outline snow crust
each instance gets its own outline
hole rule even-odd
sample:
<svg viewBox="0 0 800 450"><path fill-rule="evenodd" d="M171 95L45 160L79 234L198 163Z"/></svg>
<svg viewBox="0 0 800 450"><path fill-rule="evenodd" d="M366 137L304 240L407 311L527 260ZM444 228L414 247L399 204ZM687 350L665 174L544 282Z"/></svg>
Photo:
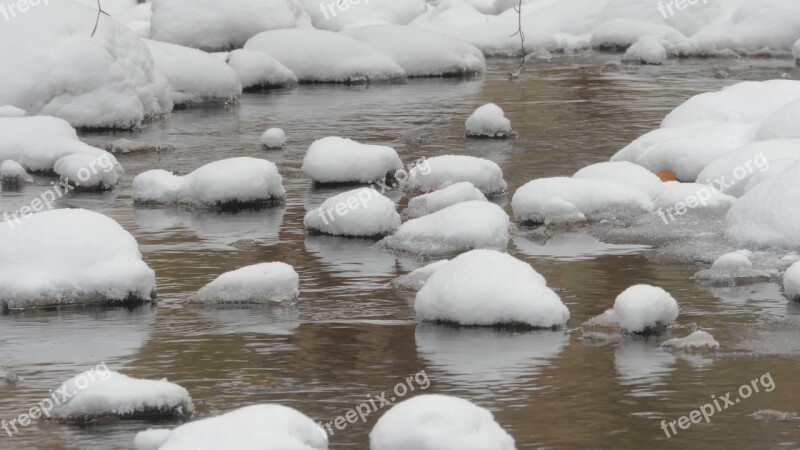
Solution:
<svg viewBox="0 0 800 450"><path fill-rule="evenodd" d="M408 187L423 192L429 192L444 188L453 184L461 182L469 182L486 195L496 195L505 192L507 185L503 177L502 171L498 165L492 161L477 157L462 155L444 155L426 159L426 164L417 166L409 171Z"/></svg>
<svg viewBox="0 0 800 450"><path fill-rule="evenodd" d="M442 189L426 194L411 198L408 203L408 207L404 211L404 215L410 218L416 218L433 213L455 204L467 201L487 201L486 197L470 182L460 182L448 186Z"/></svg>
<svg viewBox="0 0 800 450"><path fill-rule="evenodd" d="M675 321L679 314L678 304L668 292L661 288L648 285L636 285L627 289L616 298L613 310L620 326L623 330L633 333L643 333L649 331L654 331Z"/></svg>
<svg viewBox="0 0 800 450"><path fill-rule="evenodd" d="M320 207L308 212L304 219L304 224L308 229L316 232L338 236L361 237L369 237L384 236L397 230L401 223L401 217L396 211L396 207L393 201L379 193L375 188L360 188L339 194L325 200Z"/></svg>
<svg viewBox="0 0 800 450"><path fill-rule="evenodd" d="M326 137L311 144L304 157L301 170L316 183L370 183L384 179L398 170L402 169L403 165L397 153L393 148L385 146L362 144L353 140L336 137Z"/></svg>
<svg viewBox="0 0 800 450"><path fill-rule="evenodd" d="M202 288L190 301L194 303L219 304L262 304L292 302L299 297L299 276L292 266L281 262L272 262L247 266L221 275Z"/></svg>

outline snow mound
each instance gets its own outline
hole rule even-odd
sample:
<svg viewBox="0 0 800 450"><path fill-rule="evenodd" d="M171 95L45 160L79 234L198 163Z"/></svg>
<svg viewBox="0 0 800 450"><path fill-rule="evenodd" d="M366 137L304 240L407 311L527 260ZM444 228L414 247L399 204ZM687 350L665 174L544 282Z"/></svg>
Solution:
<svg viewBox="0 0 800 450"><path fill-rule="evenodd" d="M110 190L119 183L121 177L124 172L121 165L108 153L100 150L99 155L87 153L72 154L63 157L56 161L54 168L55 173L72 184L85 189L98 190Z"/></svg>
<svg viewBox="0 0 800 450"><path fill-rule="evenodd" d="M417 166L409 171L409 188L428 193L457 183L467 181L471 183L485 195L493 195L502 194L507 188L502 171L498 165L492 161L486 159L462 155L445 155L426 159L425 164Z"/></svg>
<svg viewBox="0 0 800 450"><path fill-rule="evenodd" d="M370 450L515 450L515 440L495 420L491 412L468 401L457 397L438 395L419 395L394 406L379 419L370 434Z"/></svg>
<svg viewBox="0 0 800 450"><path fill-rule="evenodd" d="M445 265L449 260L444 259L427 265L417 269L409 273L396 278L392 282L392 284L396 289L410 291L419 291L425 284L433 273Z"/></svg>
<svg viewBox="0 0 800 450"><path fill-rule="evenodd" d="M672 296L662 288L646 285L636 285L627 289L616 298L613 309L621 328L629 333L646 333L655 332L675 321L679 314L678 304Z"/></svg>
<svg viewBox="0 0 800 450"><path fill-rule="evenodd" d="M729 208L736 200L736 198L722 193L714 187L710 185L695 183L682 183L675 181L671 181L663 183L663 190L654 199L657 207L662 208L673 208L682 203L692 209L702 208L723 210Z"/></svg>
<svg viewBox="0 0 800 450"><path fill-rule="evenodd" d="M311 17L314 27L332 31L341 31L351 27L379 24L386 24L403 25L407 24L426 10L426 0L367 0L363 1L357 0L348 2L334 3L325 2L323 7L317 0L300 0L305 9Z"/></svg>
<svg viewBox="0 0 800 450"><path fill-rule="evenodd" d="M312 420L295 409L275 404L262 404L244 407L222 415L195 421L182 425L168 432L161 430L149 430L139 433L136 438L137 450L182 450L186 449L199 450L216 450L225 449L248 450L328 450L328 437L324 430Z"/></svg>
<svg viewBox="0 0 800 450"><path fill-rule="evenodd" d="M797 262L790 266L784 275L783 282L785 295L791 300L800 301L800 262Z"/></svg>
<svg viewBox="0 0 800 450"><path fill-rule="evenodd" d="M745 192L752 179L770 170L777 160L788 159L800 160L800 139L770 139L752 143L719 157L707 165L697 176L697 182L717 186L726 194L736 197L741 197Z"/></svg>
<svg viewBox="0 0 800 450"><path fill-rule="evenodd" d="M15 161L11 160L4 160L0 165L0 182L3 186L3 190L7 189L11 186L18 186L22 183L29 183L33 182L33 179L21 165Z"/></svg>
<svg viewBox="0 0 800 450"><path fill-rule="evenodd" d="M641 166L627 161L619 161L615 162L603 162L590 165L581 169L574 174L572 178L579 178L598 179L613 183L631 187L644 191L653 198L660 194L664 189L664 184L659 177Z"/></svg>
<svg viewBox="0 0 800 450"><path fill-rule="evenodd" d="M800 39L798 39L798 40L793 46L793 50L792 52L795 59L798 64L800 64Z"/></svg>
<svg viewBox="0 0 800 450"><path fill-rule="evenodd" d="M394 173L403 168L403 164L394 148L385 146L362 144L353 140L336 137L326 137L312 143L305 154L301 170L316 183L370 183L394 178Z"/></svg>
<svg viewBox="0 0 800 450"><path fill-rule="evenodd" d="M484 248L504 250L508 247L510 219L503 209L493 203L481 201L468 201L451 206L426 216L408 221L400 226L396 233L382 240L379 244L394 250L427 256L438 256L461 253L474 249Z"/></svg>
<svg viewBox="0 0 800 450"><path fill-rule="evenodd" d="M78 375L61 385L57 391L75 393L69 400L56 406L52 413L52 418L59 421L76 422L87 422L108 417L135 418L156 417L191 416L195 411L190 395L183 387L165 380L149 380L133 378L105 368L95 368Z"/></svg>
<svg viewBox="0 0 800 450"><path fill-rule="evenodd" d="M482 106L476 109L465 122L468 137L506 138L513 134L510 120L506 118L503 110L495 104L491 103Z"/></svg>
<svg viewBox="0 0 800 450"><path fill-rule="evenodd" d="M556 293L546 286L546 280L528 264L507 254L492 250L474 250L458 256L433 273L416 296L415 309L419 320L452 323L469 326L501 326L543 328L554 328L563 326L569 320L569 312Z"/></svg>
<svg viewBox="0 0 800 450"><path fill-rule="evenodd" d="M800 130L796 125L797 121L800 120L800 100L795 100L788 103L765 118L762 123L757 133L757 139L761 140L778 139L795 139L800 138Z"/></svg>
<svg viewBox="0 0 800 450"><path fill-rule="evenodd" d="M667 340L660 345L663 347L681 350L707 350L719 348L719 343L715 340L711 334L705 331L698 330L683 338L678 338Z"/></svg>
<svg viewBox="0 0 800 450"><path fill-rule="evenodd" d="M395 62L385 55L358 41L345 35L328 31L305 29L285 29L263 32L248 40L244 48L250 50L260 51L276 59L292 71L300 82L345 83L356 83L402 79L406 77L405 71Z"/></svg>
<svg viewBox="0 0 800 450"><path fill-rule="evenodd" d="M721 256L713 263L711 269L716 270L735 272L745 271L752 268L753 264L746 254L742 252L731 252Z"/></svg>
<svg viewBox="0 0 800 450"><path fill-rule="evenodd" d="M147 48L131 30L107 16L102 16L94 37L90 37L97 10L71 1L55 1L43 7L33 7L9 21L4 21L0 31L0 61L14 70L0 70L0 105L13 105L26 111L30 115L50 115L63 118L76 127L109 128L133 128L141 125L144 120L171 112L172 108L167 80L156 70Z"/></svg>
<svg viewBox="0 0 800 450"><path fill-rule="evenodd" d="M628 48L623 57L623 61L630 62L654 65L659 65L664 63L667 59L667 50L658 38L649 35L641 38Z"/></svg>
<svg viewBox="0 0 800 450"><path fill-rule="evenodd" d="M249 38L263 31L309 25L309 19L299 4L293 0L227 0L223 5L215 0L154 0L152 4L152 39L210 51L224 50L241 47Z"/></svg>
<svg viewBox="0 0 800 450"><path fill-rule="evenodd" d="M236 208L252 206L271 205L281 202L285 196L285 190L282 184L282 179L275 164L266 160L247 157L237 157L218 161L207 164L184 176L174 175L164 170L151 170L138 175L133 181L133 201L141 205L158 205L169 206L184 205L196 207L209 207Z"/></svg>
<svg viewBox="0 0 800 450"><path fill-rule="evenodd" d="M286 143L286 135L283 129L277 128L270 128L263 133L260 140L263 146L269 149L280 149L284 147Z"/></svg>
<svg viewBox="0 0 800 450"><path fill-rule="evenodd" d="M155 298L155 274L142 259L136 240L115 221L101 214L79 209L59 209L16 218L0 224L0 310L76 304L117 304L149 301Z"/></svg>
<svg viewBox="0 0 800 450"><path fill-rule="evenodd" d="M314 232L338 236L361 237L382 237L397 230L401 223L401 217L396 211L394 202L381 194L374 188L360 188L339 194L328 199L318 208L307 213L304 219L304 226Z"/></svg>
<svg viewBox="0 0 800 450"><path fill-rule="evenodd" d="M638 189L597 179L556 177L533 180L518 189L512 199L512 207L516 219L524 223L547 224L583 222L604 219L610 216L617 217L626 217L635 216L654 209L654 204L649 195Z"/></svg>
<svg viewBox="0 0 800 450"><path fill-rule="evenodd" d="M261 304L293 302L299 297L299 276L291 265L280 262L272 262L247 266L221 275L199 290L197 294L189 300L193 303L218 304Z"/></svg>
<svg viewBox="0 0 800 450"><path fill-rule="evenodd" d="M242 85L235 70L223 61L203 51L178 45L151 40L144 40L152 55L157 70L165 75L169 82L172 100L176 106L195 103L236 102L242 93Z"/></svg>
<svg viewBox="0 0 800 450"><path fill-rule="evenodd" d="M378 26L362 26L345 29L343 33L371 47L390 58L400 65L409 77L464 75L481 73L485 71L485 61L482 52L475 47L447 36L414 27L394 25L380 25Z"/></svg>
<svg viewBox="0 0 800 450"><path fill-rule="evenodd" d="M251 50L238 49L231 52L228 57L227 62L234 70L237 74L242 84L243 89L247 90L260 89L274 87L283 87L297 83L297 78L292 71L287 68L275 59L269 56L264 53Z"/></svg>
<svg viewBox="0 0 800 450"><path fill-rule="evenodd" d="M23 117L27 116L26 111L11 105L2 105L0 108L0 117Z"/></svg>
<svg viewBox="0 0 800 450"><path fill-rule="evenodd" d="M433 213L455 204L467 201L487 201L486 197L470 182L458 182L443 189L409 199L408 208L404 211L404 215L410 218L416 218Z"/></svg>

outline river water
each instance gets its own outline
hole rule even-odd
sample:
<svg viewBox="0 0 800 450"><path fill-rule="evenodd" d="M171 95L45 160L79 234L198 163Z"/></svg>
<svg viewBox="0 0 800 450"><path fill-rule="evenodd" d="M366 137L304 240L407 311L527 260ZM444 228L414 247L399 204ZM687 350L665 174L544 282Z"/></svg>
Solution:
<svg viewBox="0 0 800 450"><path fill-rule="evenodd" d="M0 385L0 418L10 419L28 410L66 379L101 362L132 377L167 378L189 389L201 418L246 405L276 401L326 423L423 369L431 382L426 392L461 396L491 410L521 448L791 448L800 446L800 421L759 421L750 414L766 409L800 413L800 305L788 303L775 282L712 290L689 280L700 267L692 261L678 264L660 259L654 246L621 242L605 245L582 227L558 233L545 245L528 237L529 230L515 228L509 250L542 273L572 311L567 332L508 333L490 330L454 329L415 322L412 294L397 292L388 282L424 263L412 257L394 255L372 247L372 241L305 235L302 221L305 212L341 189L314 189L299 170L305 150L314 139L334 135L396 147L405 163L444 154L468 154L492 159L502 167L511 192L534 177L570 175L587 164L604 161L636 137L656 127L665 114L691 96L745 80L800 77L790 60L675 60L660 68L618 65L619 55L594 54L533 63L520 81L507 81L505 74L515 61L493 60L485 77L470 79L414 79L403 85L341 86L316 85L244 95L239 105L189 108L134 132L82 133L85 141L99 144L122 137L175 146L174 152L118 157L127 173L119 188L104 194L70 194L58 207L83 207L111 216L135 236L147 263L157 272L159 304L133 309L70 309L0 315L0 366L12 367L21 379L16 385ZM287 192L286 205L264 211L226 214L131 207L131 180L146 169L161 168L186 173L208 162L235 156L264 157L278 164ZM676 336L685 336L695 325L710 331L722 345L715 355L687 355L660 350L657 340L615 340L606 344L582 339L579 324L611 307L617 294L637 282L658 285L670 291L682 307ZM301 300L296 307L229 309L185 308L181 302L220 273L267 260L291 263L301 276ZM135 433L150 426L175 426L128 421L81 427L38 421L12 438L0 434L1 449L131 449ZM776 389L758 393L667 440L659 421L672 421L768 372ZM477 107L490 101L502 105L520 137L505 141L465 141L463 120ZM382 411L331 436L331 448L368 448L368 435ZM258 144L260 133L274 125L286 130L290 144L282 151L266 151ZM0 211L13 211L41 193L46 186L31 186L18 193L1 193ZM404 192L396 190L387 195L405 205ZM510 212L509 197L496 200ZM231 245L239 240L252 240L249 245Z"/></svg>

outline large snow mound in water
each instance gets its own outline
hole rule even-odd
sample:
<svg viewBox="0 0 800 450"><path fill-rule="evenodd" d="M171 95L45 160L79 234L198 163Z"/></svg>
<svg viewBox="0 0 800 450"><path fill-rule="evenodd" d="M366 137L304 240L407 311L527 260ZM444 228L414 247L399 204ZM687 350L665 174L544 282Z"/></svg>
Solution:
<svg viewBox="0 0 800 450"><path fill-rule="evenodd" d="M370 434L370 450L515 450L515 440L495 420L491 412L468 401L457 397L438 395L419 395L395 405L379 419Z"/></svg>
<svg viewBox="0 0 800 450"><path fill-rule="evenodd" d="M541 328L561 327L569 320L569 312L556 293L546 286L546 280L528 264L507 254L492 250L473 250L455 258L434 272L416 296L415 308L418 318L425 321L439 321L471 326L501 326L508 325Z"/></svg>
<svg viewBox="0 0 800 450"><path fill-rule="evenodd" d="M613 310L621 328L626 331L633 333L642 333L650 331L654 331L675 321L679 314L678 304L672 296L662 288L646 285L636 285L627 289L616 298Z"/></svg>
<svg viewBox="0 0 800 450"><path fill-rule="evenodd" d="M54 171L63 180L86 189L101 190L109 190L118 184L124 172L121 166L111 154L101 150L94 152L87 148L87 153L77 153L65 156L56 161L54 165Z"/></svg>
<svg viewBox="0 0 800 450"><path fill-rule="evenodd" d="M361 188L342 193L327 199L320 207L307 213L304 219L304 225L310 230L320 233L339 236L362 237L371 237L384 236L397 230L401 223L401 217L397 212L393 201L382 195L372 188Z"/></svg>
<svg viewBox="0 0 800 450"><path fill-rule="evenodd" d="M800 301L800 261L792 265L786 272L783 279L784 291L787 297L791 300Z"/></svg>
<svg viewBox="0 0 800 450"><path fill-rule="evenodd" d="M133 32L110 17L102 16L96 34L91 37L96 17L96 10L71 1L54 1L49 4L31 8L9 20L3 20L0 29L0 60L5 68L0 73L0 105L10 104L23 109L30 115L50 115L62 118L77 127L128 128L139 126L145 119L170 112L172 108L167 80L156 70L147 48Z"/></svg>
<svg viewBox="0 0 800 450"><path fill-rule="evenodd" d="M177 105L192 103L221 102L232 102L238 100L242 92L242 85L235 70L223 61L203 51L178 45L150 40L145 40L155 62L156 68L168 78L171 91L172 100Z"/></svg>
<svg viewBox="0 0 800 450"><path fill-rule="evenodd" d="M197 294L190 299L193 303L220 304L268 304L272 302L279 303L295 301L299 295L299 276L291 265L280 262L272 262L247 266L221 275L199 290Z"/></svg>
<svg viewBox="0 0 800 450"><path fill-rule="evenodd" d="M282 184L282 179L275 164L266 160L248 157L237 157L209 163L184 176L175 175L160 169L147 171L137 176L133 181L133 198L136 203L141 204L174 206L183 205L202 207L215 207L270 205L282 201L285 196L285 190Z"/></svg>
<svg viewBox="0 0 800 450"><path fill-rule="evenodd" d="M115 221L101 214L79 209L61 209L41 212L18 220L13 219L0 224L0 309L75 304L108 304L150 301L155 295L155 274L142 259L136 240Z"/></svg>
<svg viewBox="0 0 800 450"><path fill-rule="evenodd" d="M493 103L489 103L477 108L468 118L465 122L467 136L474 137L504 138L512 135L511 121L506 118L503 110L497 105Z"/></svg>
<svg viewBox="0 0 800 450"><path fill-rule="evenodd" d="M157 40L211 51L228 49L241 47L249 38L263 31L301 26L309 26L309 19L296 0L226 0L223 4L215 0L154 0L152 4L151 33L153 39Z"/></svg>
<svg viewBox="0 0 800 450"><path fill-rule="evenodd" d="M52 419L74 422L85 422L110 417L132 418L137 417L153 417L190 416L195 411L190 395L183 387L165 380L149 380L133 378L105 368L95 368L80 374L65 382L57 391L73 394L69 400L56 406L52 413Z"/></svg>
<svg viewBox="0 0 800 450"><path fill-rule="evenodd" d="M403 168L403 164L394 148L385 146L362 144L353 140L336 137L326 137L312 143L305 154L301 170L316 183L369 183L393 177L395 172Z"/></svg>
<svg viewBox="0 0 800 450"><path fill-rule="evenodd" d="M315 27L332 31L340 31L351 27L380 24L405 25L426 11L426 0L359 0L344 2L325 2L323 6L316 0L300 0L311 18Z"/></svg>
<svg viewBox="0 0 800 450"><path fill-rule="evenodd" d="M239 49L231 52L228 57L227 62L236 72L241 82L243 89L253 89L285 86L297 83L297 77L287 68L271 57L261 52Z"/></svg>
<svg viewBox="0 0 800 450"><path fill-rule="evenodd" d="M403 214L410 218L416 218L433 213L455 204L467 201L487 201L486 197L470 182L459 182L439 190L412 198L408 201L408 207Z"/></svg>
<svg viewBox="0 0 800 450"><path fill-rule="evenodd" d="M424 192L429 192L441 189L455 183L467 181L471 183L484 194L489 195L501 194L506 191L507 185L503 177L503 172L497 164L487 159L463 155L446 155L425 159L425 165L421 164L410 170L408 184L410 188Z"/></svg>
<svg viewBox="0 0 800 450"><path fill-rule="evenodd" d="M528 182L516 191L512 199L512 207L516 219L522 222L542 224L580 222L605 218L609 216L618 217L635 216L653 210L654 204L648 194L636 188L608 182L600 179L555 177L539 179Z"/></svg>
<svg viewBox="0 0 800 450"><path fill-rule="evenodd" d="M760 247L795 248L800 247L800 211L797 207L800 201L800 162L796 162L776 176L754 187L736 201L728 212L726 234L728 238L739 244L748 244Z"/></svg>
<svg viewBox="0 0 800 450"><path fill-rule="evenodd" d="M400 226L396 233L382 240L379 244L395 250L428 256L436 256L461 253L473 249L484 248L504 250L508 247L510 219L503 209L493 203L482 201L469 201L459 203L423 217L411 220Z"/></svg>
<svg viewBox="0 0 800 450"><path fill-rule="evenodd" d="M473 46L444 35L413 27L385 25L383 26L369 26L350 28L342 33L366 44L389 57L402 67L409 77L460 75L481 73L486 69L483 53Z"/></svg>
<svg viewBox="0 0 800 450"><path fill-rule="evenodd" d="M324 430L311 419L295 409L275 404L262 404L249 406L218 416L187 423L167 432L163 430L147 430L138 434L135 441L137 450L216 450L225 449L248 450L328 450L328 437Z"/></svg>
<svg viewBox="0 0 800 450"><path fill-rule="evenodd" d="M398 79L406 78L406 72L395 62L388 57L365 44L345 35L328 31L303 29L287 29L263 32L248 40L244 48L263 52L279 61L296 75L300 82L351 83Z"/></svg>
<svg viewBox="0 0 800 450"><path fill-rule="evenodd" d="M577 171L572 178L582 178L597 179L638 189L645 192L653 198L661 194L664 189L664 184L659 177L643 167L626 161L619 161L615 162L607 162L597 163L583 168Z"/></svg>

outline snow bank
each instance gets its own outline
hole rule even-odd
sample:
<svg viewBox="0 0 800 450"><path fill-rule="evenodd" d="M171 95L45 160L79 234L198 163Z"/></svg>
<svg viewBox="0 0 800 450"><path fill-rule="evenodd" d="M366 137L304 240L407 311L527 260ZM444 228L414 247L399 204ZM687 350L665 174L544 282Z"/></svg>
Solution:
<svg viewBox="0 0 800 450"><path fill-rule="evenodd" d="M95 368L78 375L61 385L56 391L74 393L69 400L56 406L52 413L52 418L59 421L84 422L110 417L120 417L124 418L190 416L194 413L194 408L190 395L183 387L165 380L149 380L133 378L108 369L104 364L103 369Z"/></svg>
<svg viewBox="0 0 800 450"><path fill-rule="evenodd" d="M146 119L170 112L172 108L167 80L156 70L147 48L133 32L110 17L102 17L95 36L90 38L97 10L71 1L57 1L41 7L32 7L0 26L0 61L13 70L0 70L0 105L13 105L26 111L30 115L50 115L63 118L75 127L130 128L138 126Z"/></svg>
<svg viewBox="0 0 800 450"><path fill-rule="evenodd" d="M167 77L171 90L171 97L175 105L183 105L193 103L236 102L242 93L242 85L235 70L220 59L200 50L152 40L144 40L152 55L157 69Z"/></svg>
<svg viewBox="0 0 800 450"><path fill-rule="evenodd" d="M784 275L783 282L785 295L791 300L800 301L800 261L792 265L786 272Z"/></svg>
<svg viewBox="0 0 800 450"><path fill-rule="evenodd" d="M556 293L546 286L546 280L528 264L507 254L492 250L474 250L458 256L433 273L416 296L415 310L419 319L425 321L438 321L470 326L520 326L538 328L555 328L565 325L569 318L569 312Z"/></svg>
<svg viewBox="0 0 800 450"><path fill-rule="evenodd" d="M481 51L475 47L447 36L414 27L385 25L381 26L364 26L349 28L343 31L344 34L366 44L390 58L400 65L409 77L461 75L475 74L484 72L486 67L484 57Z"/></svg>
<svg viewBox="0 0 800 450"><path fill-rule="evenodd" d="M495 104L490 103L482 106L475 110L465 122L468 137L476 137L505 138L511 136L513 132L511 128L510 120L507 119L503 110Z"/></svg>
<svg viewBox="0 0 800 450"><path fill-rule="evenodd" d="M660 345L663 347L681 350L692 350L715 349L719 348L719 343L715 340L711 334L705 331L698 330L683 338L678 338L667 340Z"/></svg>
<svg viewBox="0 0 800 450"><path fill-rule="evenodd" d="M315 0L300 0L313 21L314 27L332 31L340 31L352 27L379 24L404 25L426 11L426 0L352 0L340 3L328 2L321 4Z"/></svg>
<svg viewBox="0 0 800 450"><path fill-rule="evenodd" d="M649 35L641 38L628 48L623 57L623 61L655 65L663 64L667 59L667 51L658 38Z"/></svg>
<svg viewBox="0 0 800 450"><path fill-rule="evenodd" d="M291 265L280 262L272 262L247 266L221 275L199 290L198 294L189 299L193 303L220 304L262 304L292 302L296 300L299 295L299 276Z"/></svg>
<svg viewBox="0 0 800 450"><path fill-rule="evenodd" d="M283 129L277 128L270 128L263 133L260 140L263 146L269 149L280 149L284 147L286 143L286 135Z"/></svg>
<svg viewBox="0 0 800 450"><path fill-rule="evenodd" d="M580 222L603 219L609 217L628 217L638 215L654 209L654 203L646 193L638 189L604 181L599 179L558 177L538 179L529 182L517 190L512 199L512 207L516 219L526 223L544 224Z"/></svg>
<svg viewBox="0 0 800 450"><path fill-rule="evenodd" d="M0 309L21 309L57 305L82 304L115 304L150 301L155 298L155 273L143 262L135 239L116 222L101 214L79 209L60 209L19 217L0 224Z"/></svg>
<svg viewBox="0 0 800 450"><path fill-rule="evenodd" d="M11 105L4 105L0 107L0 117L24 117L28 115L25 110L16 107Z"/></svg>
<svg viewBox="0 0 800 450"><path fill-rule="evenodd" d="M396 278L392 281L392 285L397 289L411 291L419 291L428 280L433 273L445 265L449 260L446 259L435 262L414 270L409 273Z"/></svg>
<svg viewBox="0 0 800 450"><path fill-rule="evenodd" d="M621 328L627 332L638 333L656 332L661 328L675 321L679 314L678 304L670 294L661 288L647 285L636 285L627 289L616 298L613 309Z"/></svg>
<svg viewBox="0 0 800 450"><path fill-rule="evenodd" d="M487 201L486 197L470 182L459 182L439 190L409 199L408 208L404 211L404 215L410 218L416 218L433 213L455 204L467 201Z"/></svg>
<svg viewBox="0 0 800 450"><path fill-rule="evenodd" d="M516 450L515 441L495 420L491 412L468 401L457 397L438 395L419 395L394 406L379 419L370 434L370 450Z"/></svg>
<svg viewBox="0 0 800 450"><path fill-rule="evenodd" d="M309 18L295 0L227 0L223 5L215 0L154 0L152 4L152 39L211 51L224 50L241 47L248 39L263 31L309 25Z"/></svg>
<svg viewBox="0 0 800 450"><path fill-rule="evenodd" d="M301 170L316 183L370 183L394 177L395 172L403 168L403 164L394 148L385 146L362 144L352 140L338 137L326 137L311 144L304 157Z"/></svg>
<svg viewBox="0 0 800 450"><path fill-rule="evenodd" d="M389 57L350 37L329 31L305 29L286 29L260 33L247 41L244 48L263 52L279 61L293 72L300 82L355 83L401 79L406 77L405 71Z"/></svg>
<svg viewBox="0 0 800 450"><path fill-rule="evenodd" d="M2 183L4 191L11 186L18 186L23 182L28 183L33 182L33 179L21 165L15 161L11 160L4 160L0 165L0 183Z"/></svg>
<svg viewBox="0 0 800 450"><path fill-rule="evenodd" d="M285 190L282 184L282 179L275 164L266 160L247 157L237 157L218 161L207 164L184 176L178 176L164 170L151 170L138 175L133 181L133 201L141 205L162 205L166 206L185 205L197 207L242 207L264 205L271 205L281 202L285 196Z"/></svg>
<svg viewBox="0 0 800 450"><path fill-rule="evenodd" d="M361 188L342 193L327 199L320 207L307 213L304 219L304 224L309 230L320 233L339 236L360 237L381 237L393 232L400 227L401 217L396 211L395 202L380 194L377 190L370 188Z"/></svg>
<svg viewBox="0 0 800 450"><path fill-rule="evenodd" d="M634 188L645 192L653 198L661 194L664 189L664 184L659 177L641 166L625 161L618 161L616 162L605 162L593 164L578 170L573 176L573 178L580 178L597 179Z"/></svg>
<svg viewBox="0 0 800 450"><path fill-rule="evenodd" d="M149 430L139 433L136 438L137 450L147 450L155 448L159 450L180 450L184 449L203 450L233 449L240 450L328 450L328 437L324 430L312 420L295 409L275 404L261 404L244 407L222 415L195 421L182 425L168 432L161 430Z"/></svg>
<svg viewBox="0 0 800 450"><path fill-rule="evenodd" d="M436 256L461 253L473 249L484 248L506 250L509 238L509 218L503 209L493 203L481 201L468 201L451 206L429 215L409 221L400 226L396 233L382 240L379 244L394 250L428 256Z"/></svg>
<svg viewBox="0 0 800 450"><path fill-rule="evenodd" d="M505 192L507 185L503 177L502 171L498 165L492 161L486 159L462 155L445 155L426 159L425 164L417 166L409 171L409 188L424 192L429 192L444 188L452 184L466 181L471 183L485 195L496 195Z"/></svg>
<svg viewBox="0 0 800 450"><path fill-rule="evenodd" d="M243 89L260 89L272 87L282 87L297 83L297 78L292 71L287 68L275 59L269 56L264 53L251 50L238 49L231 52L227 58L227 62L234 70L237 74L242 84Z"/></svg>

